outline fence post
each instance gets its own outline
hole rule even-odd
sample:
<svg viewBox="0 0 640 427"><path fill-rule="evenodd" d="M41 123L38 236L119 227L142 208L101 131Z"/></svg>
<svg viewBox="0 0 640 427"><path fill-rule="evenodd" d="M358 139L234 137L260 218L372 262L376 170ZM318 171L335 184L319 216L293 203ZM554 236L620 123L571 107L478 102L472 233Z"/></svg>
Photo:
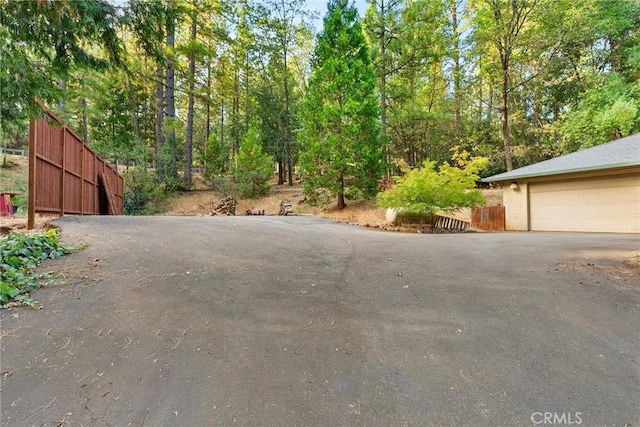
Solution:
<svg viewBox="0 0 640 427"><path fill-rule="evenodd" d="M93 202L94 204L94 214L100 215L99 208L99 202L98 181L97 158L97 156L95 152L93 152L93 160L94 168L93 166L94 174Z"/></svg>
<svg viewBox="0 0 640 427"><path fill-rule="evenodd" d="M83 140L81 145L80 152L80 174L81 180L80 178L81 183L80 196L80 205L81 215L84 215L85 210L84 201L84 192L85 180L84 157L84 153L86 141Z"/></svg>
<svg viewBox="0 0 640 427"><path fill-rule="evenodd" d="M37 157L36 148L37 126L36 120L32 118L30 121L29 130L29 156L28 160L29 164L28 193L28 218L27 229L30 230L35 227L36 192L36 155Z"/></svg>
<svg viewBox="0 0 640 427"><path fill-rule="evenodd" d="M65 191L66 167L66 137L67 133L66 131L66 127L62 127L61 152L61 165L60 188L60 216L64 216Z"/></svg>

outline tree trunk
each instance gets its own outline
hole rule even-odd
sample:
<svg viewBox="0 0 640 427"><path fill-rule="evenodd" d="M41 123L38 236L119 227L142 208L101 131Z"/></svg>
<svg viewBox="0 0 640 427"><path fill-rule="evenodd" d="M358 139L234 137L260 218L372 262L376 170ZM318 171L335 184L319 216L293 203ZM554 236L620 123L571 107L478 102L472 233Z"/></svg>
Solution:
<svg viewBox="0 0 640 427"><path fill-rule="evenodd" d="M57 79L57 86L64 94L60 99L58 105L58 112L63 115L66 109L66 100L67 84L66 80L61 79Z"/></svg>
<svg viewBox="0 0 640 427"><path fill-rule="evenodd" d="M509 78L508 71L509 59L508 55L504 54L501 61L502 65L502 79L501 90L502 94L501 110L502 132L504 147L505 160L507 171L511 171L513 168L511 152L511 148L509 126L508 94L509 88Z"/></svg>
<svg viewBox="0 0 640 427"><path fill-rule="evenodd" d="M194 107L195 75L195 67L196 63L195 56L195 51L190 52L189 65L189 89L188 100L187 119L185 155L186 157L186 161L184 179L186 185L190 186L192 183L193 144ZM191 42L195 43L197 32L197 22L195 14L192 19L191 28Z"/></svg>
<svg viewBox="0 0 640 427"><path fill-rule="evenodd" d="M206 110L206 118L205 141L205 151L206 153L206 148L208 144L211 131L211 89L212 85L211 74L211 65L208 59L207 70L207 87Z"/></svg>
<svg viewBox="0 0 640 427"><path fill-rule="evenodd" d="M165 164L163 159L164 143L164 129L163 131L164 123L164 87L163 83L164 73L163 67L161 63L158 63L156 70L156 106L155 104L156 112L156 118L155 129L156 139L155 156L156 170L159 180L163 181L165 177Z"/></svg>
<svg viewBox="0 0 640 427"><path fill-rule="evenodd" d="M220 108L220 144L224 153L225 149L225 118L224 120L225 112L225 107L224 100L222 98ZM225 171L227 170L228 155L224 156L222 170Z"/></svg>
<svg viewBox="0 0 640 427"><path fill-rule="evenodd" d="M278 185L283 185L285 180L284 172L284 166L283 161L279 159L278 162Z"/></svg>
<svg viewBox="0 0 640 427"><path fill-rule="evenodd" d="M233 119L231 123L232 139L233 146L232 149L233 158L235 159L237 155L239 150L240 140L240 103L240 67L236 61L236 66L234 72L234 89L232 109L232 117Z"/></svg>
<svg viewBox="0 0 640 427"><path fill-rule="evenodd" d="M383 157L385 176L390 177L391 175L389 167L390 160L389 147L387 140L387 94L386 90L387 76L386 45L387 47L386 32L386 13L384 0L381 0L380 6L381 10L381 19L382 25L379 48L380 48L381 62L381 80L380 84L381 104L381 124L380 135L382 139L384 153Z"/></svg>
<svg viewBox="0 0 640 427"><path fill-rule="evenodd" d="M3 169L8 167L7 156L7 144L8 144L7 140L4 140L3 131L2 127L0 127L0 141L4 141L3 144L3 149L4 147L3 154L3 160L2 165Z"/></svg>
<svg viewBox="0 0 640 427"><path fill-rule="evenodd" d="M87 100L86 98L82 98L81 102L82 108L82 132L83 140L85 144L88 144L88 127L87 106Z"/></svg>
<svg viewBox="0 0 640 427"><path fill-rule="evenodd" d="M220 99L220 141L221 151L225 153L225 100L224 96L225 96L223 89L221 88L219 93ZM228 152L226 152L223 159L222 166L222 171L226 171L228 162ZM224 62L220 63L222 73L224 76L225 72Z"/></svg>
<svg viewBox="0 0 640 427"><path fill-rule="evenodd" d="M285 152L288 169L288 185L293 186L293 160L291 148L291 142L292 136L290 114L290 98L288 76L288 53L286 43L283 50L283 74L284 80L285 102Z"/></svg>
<svg viewBox="0 0 640 427"><path fill-rule="evenodd" d="M128 92L130 117L134 134L136 149L138 149L141 144L140 131L139 122L137 112L137 102L133 88L133 86L129 75L127 73L127 80ZM144 159L137 159L135 160L144 162ZM128 167L128 161L127 164Z"/></svg>
<svg viewBox="0 0 640 427"><path fill-rule="evenodd" d="M340 190L337 196L337 209L341 210L345 208L346 206L344 194L344 176L343 172L340 172L339 179L340 186Z"/></svg>
<svg viewBox="0 0 640 427"><path fill-rule="evenodd" d="M177 177L177 171L176 167L177 155L175 136L175 76L174 59L172 55L175 39L175 25L173 17L170 15L167 19L167 29L166 44L170 53L167 59L166 76L166 86L167 90L166 103L166 111L165 115L171 122L166 135L166 140L170 147L170 152L171 156L169 173L172 178Z"/></svg>
<svg viewBox="0 0 640 427"><path fill-rule="evenodd" d="M452 28L453 58L454 103L454 132L457 144L458 143L461 135L461 111L460 88L461 84L460 73L460 61L459 42L458 19L457 12L458 4L458 0L451 0Z"/></svg>

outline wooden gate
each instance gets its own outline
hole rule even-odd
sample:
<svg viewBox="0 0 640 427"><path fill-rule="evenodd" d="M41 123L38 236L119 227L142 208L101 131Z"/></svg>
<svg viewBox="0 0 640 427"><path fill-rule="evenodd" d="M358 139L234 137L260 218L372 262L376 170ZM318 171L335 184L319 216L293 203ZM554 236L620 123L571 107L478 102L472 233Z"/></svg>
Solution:
<svg viewBox="0 0 640 427"><path fill-rule="evenodd" d="M121 215L123 211L123 179L115 169L98 156L77 134L67 127L52 113L43 107L44 117L37 119L32 119L30 123L29 148L29 197L28 228L32 229L35 224L35 214L56 215L74 214L79 215L94 215L98 214Z"/></svg>
<svg viewBox="0 0 640 427"><path fill-rule="evenodd" d="M505 231L505 210L504 206L491 206L489 207L485 207L475 208L472 212L472 217L471 226L477 229L489 231Z"/></svg>

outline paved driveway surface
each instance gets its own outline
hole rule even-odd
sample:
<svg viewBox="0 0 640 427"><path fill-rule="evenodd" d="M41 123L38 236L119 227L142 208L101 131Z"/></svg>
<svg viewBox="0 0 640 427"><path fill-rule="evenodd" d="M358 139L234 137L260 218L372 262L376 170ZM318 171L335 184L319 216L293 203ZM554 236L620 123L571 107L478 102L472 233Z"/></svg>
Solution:
<svg viewBox="0 0 640 427"><path fill-rule="evenodd" d="M413 235L382 232L303 217L175 218L85 217L58 219L67 243L89 243L86 249L43 266L64 272L68 284L40 290L34 295L43 305L43 310L21 309L2 310L1 369L1 422L2 426L281 425L291 426L514 425L549 425L544 419L566 425L640 425L640 288L638 274L623 268L622 259L640 251L639 236L603 234L524 233Z"/></svg>

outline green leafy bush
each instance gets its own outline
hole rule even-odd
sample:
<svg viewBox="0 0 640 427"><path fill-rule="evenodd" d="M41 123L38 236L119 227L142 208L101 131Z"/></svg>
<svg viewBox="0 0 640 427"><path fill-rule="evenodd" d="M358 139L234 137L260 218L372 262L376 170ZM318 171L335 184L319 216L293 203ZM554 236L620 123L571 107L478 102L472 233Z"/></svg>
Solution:
<svg viewBox="0 0 640 427"><path fill-rule="evenodd" d="M48 276L44 274L35 274L35 267L42 261L48 259L55 259L72 252L72 248L62 246L59 242L59 232L55 228L46 232L32 235L26 235L14 232L0 238L0 306L5 306L11 302L18 302L33 306L35 302L28 292L36 289L38 280Z"/></svg>
<svg viewBox="0 0 640 427"><path fill-rule="evenodd" d="M239 152L237 156L237 162L236 175L238 192L241 196L255 198L262 196L268 193L270 189L269 181L273 174L271 157L263 151L260 141L258 127L252 123L239 148Z"/></svg>
<svg viewBox="0 0 640 427"><path fill-rule="evenodd" d="M443 163L437 171L434 161L426 160L421 168L406 170L406 175L397 179L396 183L391 189L378 194L378 205L383 207L397 209L409 214L420 214L433 215L441 211L452 211L457 209L484 205L485 201L481 191L474 188L480 172L487 165L487 159L479 157L469 158L468 152L454 153L453 160L456 166L452 166L448 163Z"/></svg>
<svg viewBox="0 0 640 427"><path fill-rule="evenodd" d="M124 180L124 213L128 215L144 215L153 212L157 204L164 200L166 196L165 192L159 184L155 173L149 171L145 171L143 168L138 166L127 171L123 174Z"/></svg>

